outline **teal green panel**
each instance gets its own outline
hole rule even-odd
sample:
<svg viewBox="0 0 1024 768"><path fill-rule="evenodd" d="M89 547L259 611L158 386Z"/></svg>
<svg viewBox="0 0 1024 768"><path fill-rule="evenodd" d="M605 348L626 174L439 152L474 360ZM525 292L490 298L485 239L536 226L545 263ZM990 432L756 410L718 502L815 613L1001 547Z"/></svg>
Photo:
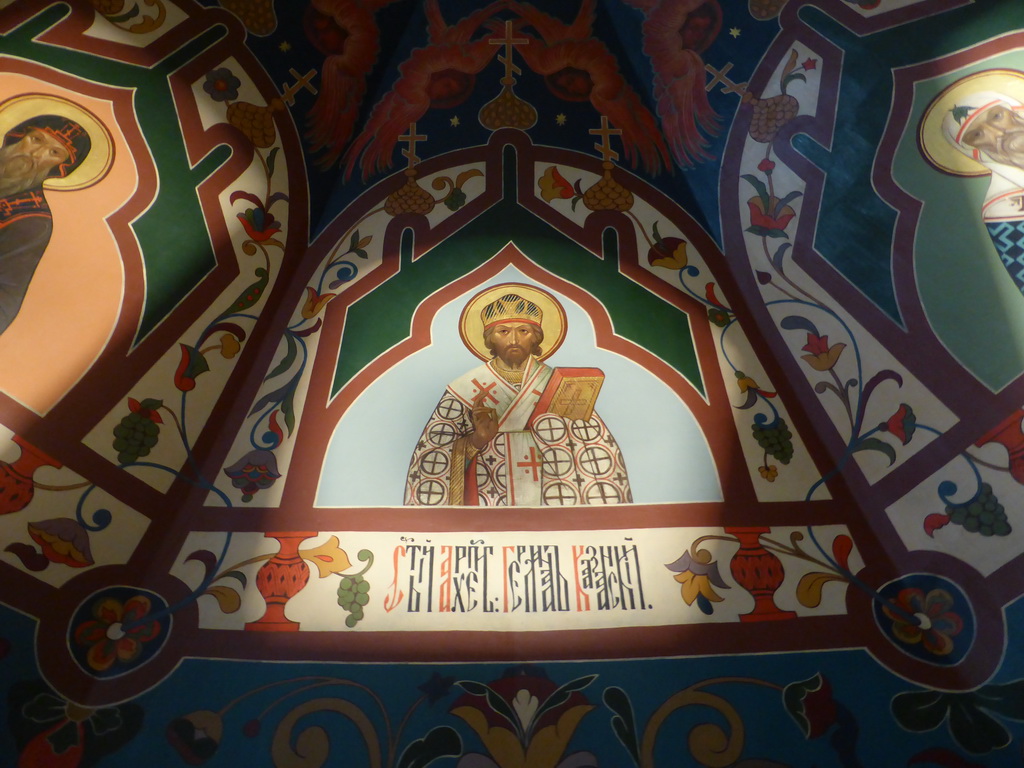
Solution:
<svg viewBox="0 0 1024 768"><path fill-rule="evenodd" d="M408 336L412 314L420 302L439 289L477 268L512 240L525 255L545 269L589 292L608 309L616 333L649 350L683 373L703 395L703 386L687 315L619 273L614 253L601 260L521 207L506 200L493 207L412 264L404 253L400 272L349 309L342 348L336 370L332 396L373 359Z"/></svg>
<svg viewBox="0 0 1024 768"><path fill-rule="evenodd" d="M169 76L223 35L223 29L213 29L191 41L154 68L139 67L35 42L33 38L59 21L65 14L65 9L59 6L48 10L0 39L4 54L31 59L83 78L117 87L133 89L138 120L156 164L159 181L158 197L133 226L142 250L146 280L146 297L137 340L149 333L216 266L215 258L196 190L197 186L230 157L230 150L220 146L194 168L190 168L170 90Z"/></svg>

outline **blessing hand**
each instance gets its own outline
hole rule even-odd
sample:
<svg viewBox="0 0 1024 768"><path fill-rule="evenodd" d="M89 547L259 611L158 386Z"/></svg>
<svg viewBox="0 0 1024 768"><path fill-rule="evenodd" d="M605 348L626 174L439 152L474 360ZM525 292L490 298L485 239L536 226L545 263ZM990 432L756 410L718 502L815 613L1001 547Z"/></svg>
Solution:
<svg viewBox="0 0 1024 768"><path fill-rule="evenodd" d="M498 433L498 421L495 409L487 406L483 403L486 393L481 392L472 400L472 418L474 426L474 431L470 437L472 445L479 450L483 449Z"/></svg>

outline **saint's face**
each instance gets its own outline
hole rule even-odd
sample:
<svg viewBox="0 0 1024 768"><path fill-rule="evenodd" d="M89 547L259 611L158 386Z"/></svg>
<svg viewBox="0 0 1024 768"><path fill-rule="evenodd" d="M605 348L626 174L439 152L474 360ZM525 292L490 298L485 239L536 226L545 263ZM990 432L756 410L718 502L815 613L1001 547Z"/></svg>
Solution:
<svg viewBox="0 0 1024 768"><path fill-rule="evenodd" d="M65 147L55 138L35 128L30 128L24 136L9 148L8 167L14 158L24 158L22 162L29 168L34 175L48 171L67 160L69 156Z"/></svg>
<svg viewBox="0 0 1024 768"><path fill-rule="evenodd" d="M988 109L977 118L962 138L964 144L988 152L995 160L1020 166L1024 161L1024 118L1004 106L998 105Z"/></svg>
<svg viewBox="0 0 1024 768"><path fill-rule="evenodd" d="M30 128L20 140L0 150L0 183L8 193L13 189L21 190L38 186L49 174L53 168L68 160L69 156L67 149L55 138L35 128Z"/></svg>
<svg viewBox="0 0 1024 768"><path fill-rule="evenodd" d="M490 338L490 343L497 357L508 366L519 367L526 361L533 352L537 345L534 326L526 323L512 323L510 324L499 324L493 328Z"/></svg>

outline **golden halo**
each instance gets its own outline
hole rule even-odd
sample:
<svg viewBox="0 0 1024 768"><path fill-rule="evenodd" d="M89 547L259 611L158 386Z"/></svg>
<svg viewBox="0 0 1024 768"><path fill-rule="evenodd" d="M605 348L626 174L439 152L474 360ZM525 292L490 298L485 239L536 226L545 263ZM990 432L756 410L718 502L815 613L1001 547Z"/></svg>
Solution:
<svg viewBox="0 0 1024 768"><path fill-rule="evenodd" d="M559 301L548 292L535 286L519 283L503 283L480 291L467 304L460 315L459 326L460 335L464 344L477 357L486 361L492 358L491 351L484 346L481 312L484 307L500 297L510 293L516 294L538 306L542 313L541 327L544 333L543 354L538 357L542 360L548 358L560 347L565 338L567 323L564 309Z"/></svg>
<svg viewBox="0 0 1024 768"><path fill-rule="evenodd" d="M993 91L1007 95L1024 104L1024 72L1005 69L989 69L961 78L945 88L928 106L920 122L918 132L918 145L921 153L930 164L939 170L953 175L969 177L987 175L991 173L990 169L959 151L944 134L942 128L943 119L947 112L968 94L984 91Z"/></svg>
<svg viewBox="0 0 1024 768"><path fill-rule="evenodd" d="M65 191L84 189L100 181L109 171L113 161L114 150L111 136L105 125L94 115L84 108L62 97L42 94L26 94L9 99L0 105L0 137L6 136L7 132L26 120L39 115L50 114L67 118L76 122L85 129L91 141L91 148L86 158L64 178L47 178L43 184L44 188Z"/></svg>

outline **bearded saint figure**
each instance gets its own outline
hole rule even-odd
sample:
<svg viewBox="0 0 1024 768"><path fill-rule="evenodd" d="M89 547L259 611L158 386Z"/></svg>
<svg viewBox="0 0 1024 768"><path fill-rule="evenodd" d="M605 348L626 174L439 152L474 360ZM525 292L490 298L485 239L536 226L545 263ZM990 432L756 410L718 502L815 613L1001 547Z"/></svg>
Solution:
<svg viewBox="0 0 1024 768"><path fill-rule="evenodd" d="M992 91L980 91L960 98L943 117L942 129L945 136L959 151L986 167L991 172L990 183L982 209L983 221L1003 264L1020 290L1024 293L1024 106L1014 98Z"/></svg>
<svg viewBox="0 0 1024 768"><path fill-rule="evenodd" d="M52 216L43 192L42 183L49 178L64 178L82 163L92 147L90 137L80 124L68 118L55 115L39 115L21 122L6 133L0 150L0 333L4 332L14 319L21 307L33 275L50 239L52 231Z"/></svg>
<svg viewBox="0 0 1024 768"><path fill-rule="evenodd" d="M484 344L474 350L487 349L492 358L449 384L429 419L414 450L407 477L405 504L416 506L556 506L627 503L633 501L621 451L603 421L592 408L603 374L596 369L554 369L543 363L543 312L537 304L524 296L530 286L500 286L496 297L479 311ZM578 394L560 398L565 383ZM566 410L557 404L574 400Z"/></svg>

